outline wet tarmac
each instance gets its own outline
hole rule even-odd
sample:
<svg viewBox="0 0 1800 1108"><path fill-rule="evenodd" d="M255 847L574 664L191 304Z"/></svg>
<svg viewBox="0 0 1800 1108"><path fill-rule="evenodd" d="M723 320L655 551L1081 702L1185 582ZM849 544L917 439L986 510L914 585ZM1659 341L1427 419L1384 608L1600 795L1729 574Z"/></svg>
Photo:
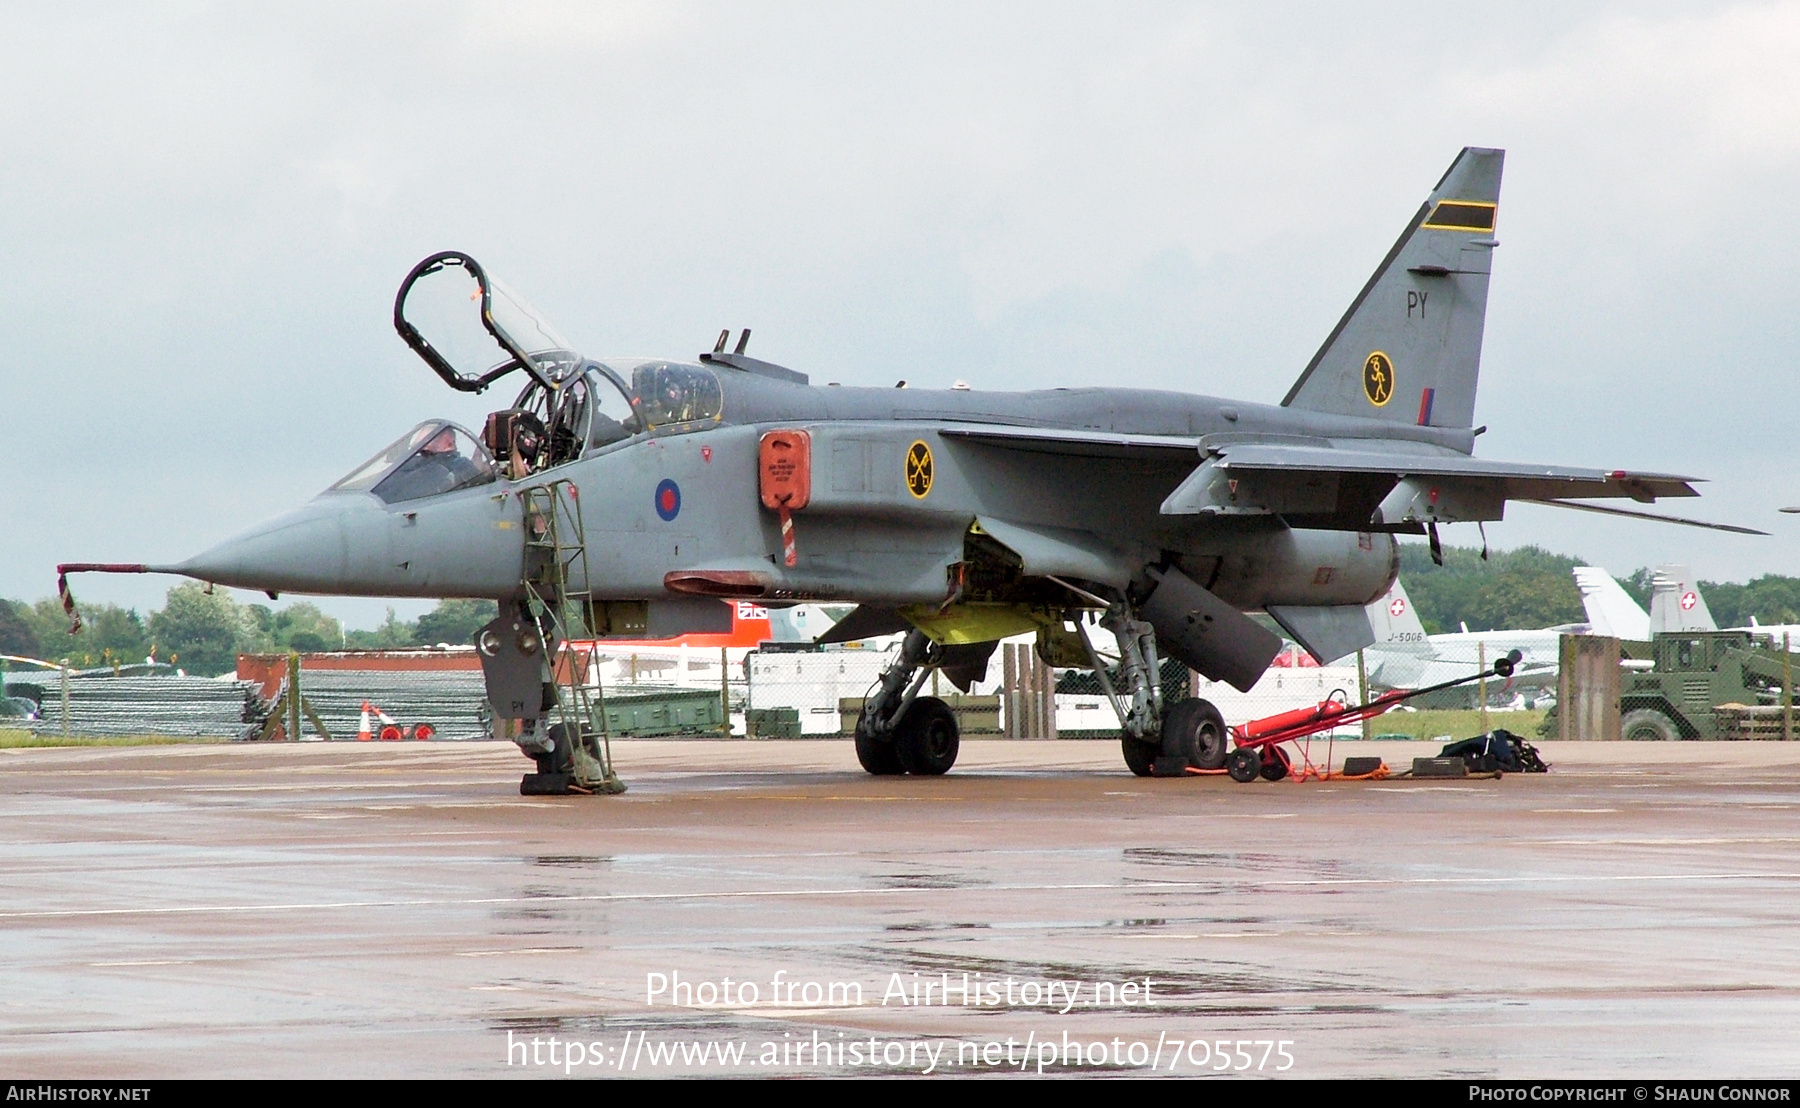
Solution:
<svg viewBox="0 0 1800 1108"><path fill-rule="evenodd" d="M16 1077L343 1076L667 1076L686 1073L1245 1074L1536 1077L1795 1077L1800 1056L1800 744L1542 744L1553 772L1491 780L1235 784L1227 779L1139 780L1124 772L1114 742L965 741L957 770L942 779L865 777L846 742L634 741L614 747L629 792L619 797L522 798L516 788L527 763L509 745L467 744L154 747L0 751L0 1065ZM1353 743L1336 747L1406 765L1429 744Z"/></svg>

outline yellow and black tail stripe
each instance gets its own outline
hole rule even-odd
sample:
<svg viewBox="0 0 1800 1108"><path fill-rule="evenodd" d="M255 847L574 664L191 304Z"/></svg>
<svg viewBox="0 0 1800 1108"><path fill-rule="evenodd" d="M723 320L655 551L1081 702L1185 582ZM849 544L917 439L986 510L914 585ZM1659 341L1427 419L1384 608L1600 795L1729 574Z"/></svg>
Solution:
<svg viewBox="0 0 1800 1108"><path fill-rule="evenodd" d="M1422 228L1472 232L1492 232L1496 225L1497 203L1491 202L1460 200L1441 200L1422 224Z"/></svg>

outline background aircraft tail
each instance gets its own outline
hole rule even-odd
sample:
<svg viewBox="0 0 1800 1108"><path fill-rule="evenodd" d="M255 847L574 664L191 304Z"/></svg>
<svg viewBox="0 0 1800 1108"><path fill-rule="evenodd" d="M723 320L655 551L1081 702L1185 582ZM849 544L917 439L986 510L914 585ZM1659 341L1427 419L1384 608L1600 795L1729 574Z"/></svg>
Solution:
<svg viewBox="0 0 1800 1108"><path fill-rule="evenodd" d="M1573 570L1592 634L1634 641L1647 641L1650 637L1650 617L1603 568L1583 566Z"/></svg>
<svg viewBox="0 0 1800 1108"><path fill-rule="evenodd" d="M1427 426L1472 428L1504 151L1470 147L1460 153L1284 399L1282 406Z"/></svg>
<svg viewBox="0 0 1800 1108"><path fill-rule="evenodd" d="M1402 584L1397 577L1388 592L1367 607L1370 624L1376 634L1375 643L1387 645L1403 643L1424 644L1427 640L1427 635Z"/></svg>
<svg viewBox="0 0 1800 1108"><path fill-rule="evenodd" d="M1659 567L1652 579L1652 594L1650 616L1651 632L1717 630L1717 626L1695 582L1689 566L1671 564Z"/></svg>

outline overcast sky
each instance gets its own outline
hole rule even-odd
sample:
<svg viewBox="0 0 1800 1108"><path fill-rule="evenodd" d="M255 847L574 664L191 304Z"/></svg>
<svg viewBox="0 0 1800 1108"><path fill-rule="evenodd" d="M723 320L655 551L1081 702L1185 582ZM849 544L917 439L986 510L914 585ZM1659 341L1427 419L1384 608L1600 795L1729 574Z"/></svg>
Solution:
<svg viewBox="0 0 1800 1108"><path fill-rule="evenodd" d="M1774 510L1800 501L1794 444L1800 262L1800 4L1277 5L310 3L302 5L6 5L0 56L0 393L8 451L0 596L49 596L59 560L177 561L314 494L423 417L444 414L476 426L494 398L451 394L391 331L392 294L414 261L439 248L468 250L546 313L586 352L694 356L724 327L755 329L749 352L843 384L979 387L1134 385L1277 402L1462 145L1508 150L1478 409L1481 457L1701 475L1704 497L1663 507L1774 531L1762 540L1518 505L1487 536L1497 548L1537 543L1614 570L1685 558L1708 580L1800 573L1799 519ZM173 579L88 577L75 582L82 598L156 608ZM384 602L320 601L355 627L379 622ZM1446 541L1479 543L1467 524Z"/></svg>

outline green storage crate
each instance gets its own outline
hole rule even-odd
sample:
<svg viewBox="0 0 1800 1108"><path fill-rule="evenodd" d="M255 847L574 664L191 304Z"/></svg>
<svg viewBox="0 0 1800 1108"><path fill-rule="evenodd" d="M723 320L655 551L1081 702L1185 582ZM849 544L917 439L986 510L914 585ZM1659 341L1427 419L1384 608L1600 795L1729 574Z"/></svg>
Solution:
<svg viewBox="0 0 1800 1108"><path fill-rule="evenodd" d="M750 709L746 712L746 728L750 739L799 739L802 734L798 708L789 707Z"/></svg>
<svg viewBox="0 0 1800 1108"><path fill-rule="evenodd" d="M605 696L606 727L613 737L647 737L688 734L722 735L725 730L725 719L719 691L704 689L678 689L651 693Z"/></svg>
<svg viewBox="0 0 1800 1108"><path fill-rule="evenodd" d="M967 695L949 691L939 697L950 707L958 722L960 735L1000 734L1000 697L996 695ZM841 734L853 735L862 709L863 697L840 698Z"/></svg>

